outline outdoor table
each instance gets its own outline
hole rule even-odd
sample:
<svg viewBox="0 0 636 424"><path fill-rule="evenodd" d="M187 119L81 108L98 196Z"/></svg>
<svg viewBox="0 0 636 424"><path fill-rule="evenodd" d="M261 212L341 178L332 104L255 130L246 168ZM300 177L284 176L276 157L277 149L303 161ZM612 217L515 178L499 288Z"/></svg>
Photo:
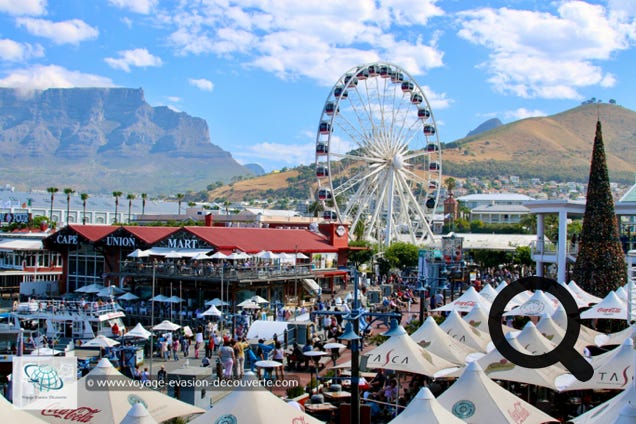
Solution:
<svg viewBox="0 0 636 424"><path fill-rule="evenodd" d="M315 369L316 379L318 378L319 367L319 363L320 357L327 355L328 355L328 353L323 351L306 351L308 352L303 352L303 354L313 360ZM310 373L311 375L311 370Z"/></svg>
<svg viewBox="0 0 636 424"><path fill-rule="evenodd" d="M261 377L261 370L265 368L267 374L268 372L271 378L271 372L269 372L270 369L274 369L278 379L279 370L284 365L280 362L269 360L261 360L254 363L257 368L257 373L259 380Z"/></svg>

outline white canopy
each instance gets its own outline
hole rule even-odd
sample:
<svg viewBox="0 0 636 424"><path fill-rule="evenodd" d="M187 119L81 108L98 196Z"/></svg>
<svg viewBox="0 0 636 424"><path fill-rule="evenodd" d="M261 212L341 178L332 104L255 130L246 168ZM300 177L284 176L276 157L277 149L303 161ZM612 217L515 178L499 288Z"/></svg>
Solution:
<svg viewBox="0 0 636 424"><path fill-rule="evenodd" d="M391 424L420 424L425 421L428 424L465 424L465 422L455 416L441 405L435 398L431 391L427 387L423 387L411 401L405 409L395 418L388 423Z"/></svg>
<svg viewBox="0 0 636 424"><path fill-rule="evenodd" d="M109 338L103 335L99 335L94 338L85 342L80 346L85 347L101 347L105 348L108 347L112 347L120 344L120 342Z"/></svg>
<svg viewBox="0 0 636 424"><path fill-rule="evenodd" d="M255 320L251 325L246 336L247 339L272 339L275 333L279 340L283 340L284 333L287 329L287 322L281 321L277 321Z"/></svg>
<svg viewBox="0 0 636 424"><path fill-rule="evenodd" d="M564 282L560 282L559 285L566 289L575 301L578 308L584 308L589 306L591 302L589 302L587 298L583 297ZM557 298L550 293L545 294L555 302L559 302Z"/></svg>
<svg viewBox="0 0 636 424"><path fill-rule="evenodd" d="M597 346L616 345L622 344L627 338L630 338L633 333L636 332L636 324L632 324L632 325L618 332L607 334L600 334L596 336L595 341Z"/></svg>
<svg viewBox="0 0 636 424"><path fill-rule="evenodd" d="M598 318L627 320L628 310L626 302L619 298L616 292L610 291L606 297L601 302L594 305L587 310L581 313L581 318L583 319Z"/></svg>
<svg viewBox="0 0 636 424"><path fill-rule="evenodd" d="M103 290L104 286L100 284L93 283L93 284L86 285L79 288L74 291L77 293L98 293L102 288Z"/></svg>
<svg viewBox="0 0 636 424"><path fill-rule="evenodd" d="M442 324L440 324L440 328L446 332L446 333L460 342L465 344L472 348L485 353L491 340L489 334L482 332L465 322L456 311L451 311Z"/></svg>
<svg viewBox="0 0 636 424"><path fill-rule="evenodd" d="M488 311L484 309L481 305L476 305L468 314L462 317L463 320L473 327L489 335ZM504 334L509 332L514 331L514 328L503 325L502 326Z"/></svg>
<svg viewBox="0 0 636 424"><path fill-rule="evenodd" d="M603 300L602 299L589 293L584 290L573 280L567 284L570 289L575 292L581 297L589 303L587 304L593 304L598 303Z"/></svg>
<svg viewBox="0 0 636 424"><path fill-rule="evenodd" d="M529 299L517 307L503 314L505 316L540 316L544 314L552 315L555 311L556 305L555 301L549 297L541 290L536 290Z"/></svg>
<svg viewBox="0 0 636 424"><path fill-rule="evenodd" d="M213 259L205 253L201 252L199 252L190 259L195 260L206 260Z"/></svg>
<svg viewBox="0 0 636 424"><path fill-rule="evenodd" d="M278 259L278 255L270 251L263 250L255 254L255 257L265 260L271 260Z"/></svg>
<svg viewBox="0 0 636 424"><path fill-rule="evenodd" d="M150 414L146 408L142 403L138 402L134 403L120 424L157 424L157 422Z"/></svg>
<svg viewBox="0 0 636 424"><path fill-rule="evenodd" d="M628 404L636 405L636 387L632 383L628 388L616 396L601 404L581 415L571 420L575 424L615 424L621 413L622 409Z"/></svg>
<svg viewBox="0 0 636 424"><path fill-rule="evenodd" d="M533 355L540 355L552 351L557 345L546 338L539 332L534 324L529 320L521 331L515 336L522 346Z"/></svg>
<svg viewBox="0 0 636 424"><path fill-rule="evenodd" d="M127 255L127 257L132 258L140 258L149 257L150 255L151 254L141 249L137 249Z"/></svg>
<svg viewBox="0 0 636 424"><path fill-rule="evenodd" d="M161 294L159 294L149 299L149 301L162 302L167 302L169 298L168 297Z"/></svg>
<svg viewBox="0 0 636 424"><path fill-rule="evenodd" d="M597 344L596 339L601 333L588 327L581 325L580 329L579 340L583 340L587 345L592 345ZM563 306L559 304L551 318L557 325L565 330L568 325L568 319L567 314Z"/></svg>
<svg viewBox="0 0 636 424"><path fill-rule="evenodd" d="M212 304L207 310L200 314L202 316L214 316L218 317L222 316L222 312L221 311L217 309L217 307Z"/></svg>
<svg viewBox="0 0 636 424"><path fill-rule="evenodd" d="M0 416L6 423L43 424L47 422L33 415L26 410L17 408L3 396L0 395Z"/></svg>
<svg viewBox="0 0 636 424"><path fill-rule="evenodd" d="M214 404L212 408L202 415L189 422L189 424L232 423L266 424L279 423L323 424L322 422L288 404L265 388L252 388L248 390L234 390ZM255 378L252 372L247 372L245 378Z"/></svg>
<svg viewBox="0 0 636 424"><path fill-rule="evenodd" d="M470 312L475 305L481 305L484 309L489 310L491 305L490 302L483 297L471 286L459 297L453 301L433 310L436 311L449 311L453 310L459 312Z"/></svg>
<svg viewBox="0 0 636 424"><path fill-rule="evenodd" d="M172 250L162 255L165 259L179 259L183 257L182 254L174 250Z"/></svg>
<svg viewBox="0 0 636 424"><path fill-rule="evenodd" d="M226 256L226 259L233 260L238 260L249 259L250 257L249 255L244 252L240 251L242 252L234 252Z"/></svg>
<svg viewBox="0 0 636 424"><path fill-rule="evenodd" d="M125 290L115 286L110 286L102 288L95 294L99 297L114 297L121 294L125 293Z"/></svg>
<svg viewBox="0 0 636 424"><path fill-rule="evenodd" d="M566 334L566 330L557 325L553 318L544 314L536 325L536 329L547 339L556 345L557 345L562 341ZM587 346L592 344L587 341L582 335L581 331L573 349L582 354Z"/></svg>
<svg viewBox="0 0 636 424"><path fill-rule="evenodd" d="M211 255L210 254L210 258L213 259L226 259L227 257L228 256L219 251L218 251Z"/></svg>
<svg viewBox="0 0 636 424"><path fill-rule="evenodd" d="M410 336L416 343L430 352L458 365L464 365L466 361L466 357L471 353L475 352L476 350L458 341L444 332L430 315L415 332Z"/></svg>
<svg viewBox="0 0 636 424"><path fill-rule="evenodd" d="M368 358L366 366L369 368L380 368L398 371L410 372L424 375L432 377L435 373L443 369L456 367L456 365L432 353L418 345L408 334L392 336L386 341L369 352L364 354Z"/></svg>
<svg viewBox="0 0 636 424"><path fill-rule="evenodd" d="M590 363L594 369L594 374L590 380L583 382L580 381L570 374L563 375L557 379L557 384L559 391L583 390L592 389L623 389L633 382L634 374L634 368L633 366L636 361L636 352L633 347L633 342L631 338L628 338L617 348L599 355L591 357Z"/></svg>
<svg viewBox="0 0 636 424"><path fill-rule="evenodd" d="M217 306L215 307L224 306L228 306L229 304L230 303L220 300L222 299L216 298L209 301L205 302L205 306Z"/></svg>
<svg viewBox="0 0 636 424"><path fill-rule="evenodd" d="M498 294L498 293L492 285L488 283L486 283L481 289L478 293L490 303L492 303Z"/></svg>
<svg viewBox="0 0 636 424"><path fill-rule="evenodd" d="M166 331L175 331L182 327L181 326L168 320L165 320L160 323L152 327L153 330Z"/></svg>
<svg viewBox="0 0 636 424"><path fill-rule="evenodd" d="M471 362L466 369L455 383L437 398L439 403L459 418L471 423L506 424L520 422L527 424L539 424L558 420L546 414L500 386L486 376L484 372L477 362Z"/></svg>
<svg viewBox="0 0 636 424"><path fill-rule="evenodd" d="M166 302L171 303L180 303L184 301L185 300L175 295L171 296L172 297L167 298Z"/></svg>
<svg viewBox="0 0 636 424"><path fill-rule="evenodd" d="M135 338L148 339L152 334L152 333L144 328L141 324L142 323L137 323L135 327L123 335L123 337L128 338Z"/></svg>
<svg viewBox="0 0 636 424"><path fill-rule="evenodd" d="M270 302L266 299L258 295L257 295L250 297L250 300L258 304L266 304Z"/></svg>
<svg viewBox="0 0 636 424"><path fill-rule="evenodd" d="M132 293L128 292L125 293L117 297L117 299L122 300L130 301L139 299L139 297Z"/></svg>
<svg viewBox="0 0 636 424"><path fill-rule="evenodd" d="M154 421L161 422L178 417L183 417L203 413L203 409L175 399L158 391L145 388L141 388L131 385L124 388L120 387L116 390L103 390L87 389L95 386L87 384L88 378L95 378L113 380L120 379L124 380L129 379L115 369L106 358L102 358L95 368L85 376L78 380L77 388L78 392L77 404L78 408L89 408L94 411L87 422L91 424L110 423L121 423L133 404L140 403L147 407ZM64 413L57 416L48 413L47 420L50 424L68 424ZM40 416L41 410L36 410L32 413Z"/></svg>

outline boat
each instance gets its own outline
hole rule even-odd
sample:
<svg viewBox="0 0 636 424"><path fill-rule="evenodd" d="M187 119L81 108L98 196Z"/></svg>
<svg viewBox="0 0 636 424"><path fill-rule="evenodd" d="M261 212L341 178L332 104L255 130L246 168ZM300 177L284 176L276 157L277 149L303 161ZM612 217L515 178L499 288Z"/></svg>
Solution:
<svg viewBox="0 0 636 424"><path fill-rule="evenodd" d="M14 355L27 354L38 348L47 347L66 352L72 351L84 341L92 339L99 335L110 337L117 337L125 332L125 326L123 321L125 314L122 307L114 301L102 302L51 300L40 300L32 299L27 302L15 303L12 312L0 314L0 375L11 371L11 365Z"/></svg>

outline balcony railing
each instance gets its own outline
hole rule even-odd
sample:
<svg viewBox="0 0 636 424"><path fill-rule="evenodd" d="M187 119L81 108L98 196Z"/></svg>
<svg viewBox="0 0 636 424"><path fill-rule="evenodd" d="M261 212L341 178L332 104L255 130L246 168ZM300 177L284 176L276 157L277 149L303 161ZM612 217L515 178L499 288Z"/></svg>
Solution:
<svg viewBox="0 0 636 424"><path fill-rule="evenodd" d="M548 255L557 255L559 246L558 242L544 241L533 241L531 244L532 255L539 255L543 256ZM566 248L566 255L571 256L577 256L579 248L579 243L574 243L568 242Z"/></svg>

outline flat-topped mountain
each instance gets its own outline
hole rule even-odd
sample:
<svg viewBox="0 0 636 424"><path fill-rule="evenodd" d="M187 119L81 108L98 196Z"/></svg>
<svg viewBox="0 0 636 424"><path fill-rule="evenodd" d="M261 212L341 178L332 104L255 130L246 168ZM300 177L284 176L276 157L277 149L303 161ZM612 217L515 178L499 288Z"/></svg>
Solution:
<svg viewBox="0 0 636 424"><path fill-rule="evenodd" d="M96 192L122 191L172 194L178 191L200 190L217 181L227 182L234 177L252 175L251 171L234 160L230 154L212 143L206 121L166 107L152 107L145 101L143 89L113 88L74 88L24 92L16 89L0 88L0 182L26 188L56 186Z"/></svg>

